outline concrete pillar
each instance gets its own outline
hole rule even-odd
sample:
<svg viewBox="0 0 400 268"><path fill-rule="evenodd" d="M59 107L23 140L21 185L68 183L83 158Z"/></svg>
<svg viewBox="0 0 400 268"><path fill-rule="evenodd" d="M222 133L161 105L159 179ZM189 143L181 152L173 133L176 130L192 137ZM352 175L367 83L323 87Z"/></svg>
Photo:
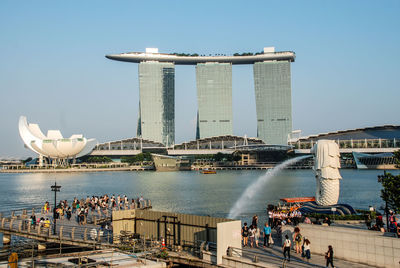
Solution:
<svg viewBox="0 0 400 268"><path fill-rule="evenodd" d="M9 245L11 242L11 235L7 234L4 234L3 232L3 245Z"/></svg>
<svg viewBox="0 0 400 268"><path fill-rule="evenodd" d="M38 163L39 161L39 167L43 167L44 166L43 161L44 163L43 155L39 154L39 158Z"/></svg>

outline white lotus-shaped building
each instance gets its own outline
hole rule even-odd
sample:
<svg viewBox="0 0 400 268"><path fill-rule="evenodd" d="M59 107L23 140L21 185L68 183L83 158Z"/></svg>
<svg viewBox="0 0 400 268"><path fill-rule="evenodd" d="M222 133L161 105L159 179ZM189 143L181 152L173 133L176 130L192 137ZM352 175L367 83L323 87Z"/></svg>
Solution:
<svg viewBox="0 0 400 268"><path fill-rule="evenodd" d="M23 141L28 148L37 153L42 157L46 157L55 160L67 159L80 157L90 153L97 143L96 139L86 139L80 134L75 134L68 138L64 138L59 130L48 130L46 137L37 124L28 124L26 116L21 116L19 120L19 132Z"/></svg>

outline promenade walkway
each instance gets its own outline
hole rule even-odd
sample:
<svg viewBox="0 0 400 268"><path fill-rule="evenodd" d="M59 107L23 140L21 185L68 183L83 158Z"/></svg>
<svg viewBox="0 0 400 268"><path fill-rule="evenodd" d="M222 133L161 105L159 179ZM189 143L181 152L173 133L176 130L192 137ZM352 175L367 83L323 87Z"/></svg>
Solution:
<svg viewBox="0 0 400 268"><path fill-rule="evenodd" d="M305 258L301 258L301 254L296 254L293 250L291 253L291 262L284 262L282 251L282 248L279 246L274 246L265 249L263 248L254 248L243 252L243 257L240 259L246 259L251 262L253 261L255 255L257 255L259 264L267 265L264 267L282 267L283 263L287 268L306 267L325 267L326 261L324 256L316 254L312 254L311 258L308 262ZM347 261L335 258L334 263L335 267L366 268L371 266L361 264Z"/></svg>
<svg viewBox="0 0 400 268"><path fill-rule="evenodd" d="M263 247L263 243L260 238L259 247L255 247L253 248L247 247L240 249L236 248L232 248L233 257L227 257L225 258L234 260L238 262L243 262L243 267L247 265L244 264L258 265L260 267L285 267L289 268L316 267L325 267L326 263L325 256L313 253L312 244L311 245L311 258L308 262L306 258L302 258L301 254L296 254L294 250L291 250L291 262L284 261L280 238L274 229L273 231L273 236L275 244L265 248ZM341 259L334 258L334 263L335 267L363 268L372 267L370 266ZM234 257L236 255L241 255L241 257ZM256 256L257 262L255 263L254 261Z"/></svg>
<svg viewBox="0 0 400 268"><path fill-rule="evenodd" d="M118 238L113 237L111 218L113 209L101 210L102 211L90 210L83 223L79 224L77 220L77 213L73 214L70 220L65 217L56 220L55 229L54 228L54 221L52 213L44 213L38 208L39 212L35 212L35 208L28 210L20 210L7 213L2 213L0 217L0 233L3 233L3 243L7 243L11 235L32 239L44 243L48 242L64 244L73 246L90 247L97 249L115 247L112 242ZM51 220L49 224L32 225L30 218L33 212L37 219L43 218ZM124 209L136 208L137 209L147 209L151 208L151 202L146 200L141 208L129 206Z"/></svg>

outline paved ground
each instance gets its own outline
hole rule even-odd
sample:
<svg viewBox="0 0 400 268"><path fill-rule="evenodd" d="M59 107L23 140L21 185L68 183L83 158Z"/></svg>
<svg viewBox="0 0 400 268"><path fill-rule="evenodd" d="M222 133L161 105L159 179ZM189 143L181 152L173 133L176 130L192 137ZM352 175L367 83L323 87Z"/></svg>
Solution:
<svg viewBox="0 0 400 268"><path fill-rule="evenodd" d="M263 256L259 255L260 262L264 262L274 264L278 267L282 267L283 257L282 250L280 246L273 246L269 248L256 248L250 249L248 253L246 251L245 257L252 259L254 255L252 257L250 252L261 253ZM293 251L291 251L291 261L286 263L286 267L325 267L325 257L321 255L315 254L311 254L311 258L308 263L307 260L302 258L301 254L297 254ZM334 263L335 267L355 267L366 268L371 266L361 264L347 261L338 259L334 259ZM265 255L266 252L269 255Z"/></svg>
<svg viewBox="0 0 400 268"><path fill-rule="evenodd" d="M249 258L247 259L253 260L255 254L259 254L258 257L260 263L264 263L269 264L273 267L282 267L284 259L283 258L283 252L281 246L281 242L275 230L273 232L273 237L276 244L270 247L264 248L263 249L261 241L260 242L261 247L253 248L245 247L243 253L244 258ZM296 254L292 249L291 254L291 262L285 262L286 267L325 267L326 263L325 256L313 253L312 252L312 246L311 249L311 258L308 262L306 258L301 258L301 254ZM335 258L334 263L335 267L353 267L366 268L371 266L352 262L339 259Z"/></svg>

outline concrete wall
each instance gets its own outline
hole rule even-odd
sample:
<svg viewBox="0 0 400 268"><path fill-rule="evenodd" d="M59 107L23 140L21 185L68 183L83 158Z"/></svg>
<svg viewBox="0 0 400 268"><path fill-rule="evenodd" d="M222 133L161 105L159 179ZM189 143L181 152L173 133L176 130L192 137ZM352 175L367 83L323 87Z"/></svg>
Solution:
<svg viewBox="0 0 400 268"><path fill-rule="evenodd" d="M135 232L146 238L158 239L158 236L166 238L165 229L171 234L172 234L175 228L176 238L176 243L181 245L185 241L189 243L200 240L205 241L207 238L207 230L206 225L208 225L208 241L213 242L217 242L217 224L221 222L232 221L228 219L176 213L155 211L151 210L123 210L119 211L113 211L113 232L114 236L118 236L122 230L125 231ZM178 241L178 229L179 227L178 222L180 222L180 241ZM173 242L170 236L165 243L172 244ZM175 224L173 222L173 218L170 217L176 217ZM166 223L164 216L168 216Z"/></svg>
<svg viewBox="0 0 400 268"><path fill-rule="evenodd" d="M222 258L226 253L228 247L241 248L241 221L232 221L230 222L225 222L217 223L217 264L222 264L223 260Z"/></svg>
<svg viewBox="0 0 400 268"><path fill-rule="evenodd" d="M400 267L400 239L392 237L386 237L380 232L342 227L301 224L299 226L301 234L309 239L311 243L311 253L325 254L328 248L328 245L332 245L334 252L334 258L338 258L373 266L384 267ZM282 230L282 238L287 233L292 238L293 226L284 226Z"/></svg>

